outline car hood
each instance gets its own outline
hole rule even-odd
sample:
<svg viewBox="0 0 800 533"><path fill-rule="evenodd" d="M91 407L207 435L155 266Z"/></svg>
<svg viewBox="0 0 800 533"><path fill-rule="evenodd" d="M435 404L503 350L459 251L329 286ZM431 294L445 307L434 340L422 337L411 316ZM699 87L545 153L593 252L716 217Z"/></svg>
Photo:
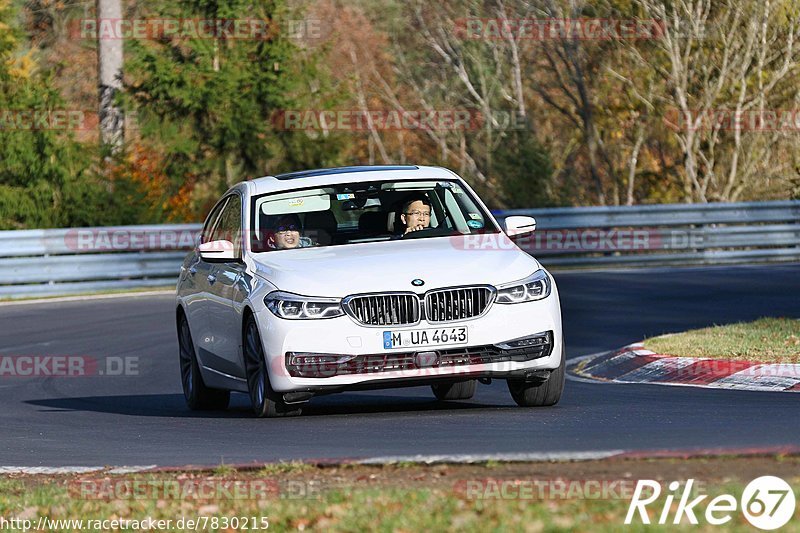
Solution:
<svg viewBox="0 0 800 533"><path fill-rule="evenodd" d="M420 293L434 288L478 284L496 285L525 278L540 267L537 261L514 245L503 233L388 241L277 251L253 254L256 274L282 290L303 295L341 297L357 293L393 291L411 291ZM410 282L416 279L424 280L424 285L417 287Z"/></svg>

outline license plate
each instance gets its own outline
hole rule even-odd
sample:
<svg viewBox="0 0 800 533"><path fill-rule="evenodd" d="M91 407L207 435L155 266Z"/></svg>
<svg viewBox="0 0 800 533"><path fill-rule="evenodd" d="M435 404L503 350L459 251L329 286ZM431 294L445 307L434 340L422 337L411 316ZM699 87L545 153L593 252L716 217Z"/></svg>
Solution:
<svg viewBox="0 0 800 533"><path fill-rule="evenodd" d="M396 331L383 331L383 347L386 349L401 348L433 346L451 344L464 344L468 342L467 327L456 327L452 328L443 328Z"/></svg>

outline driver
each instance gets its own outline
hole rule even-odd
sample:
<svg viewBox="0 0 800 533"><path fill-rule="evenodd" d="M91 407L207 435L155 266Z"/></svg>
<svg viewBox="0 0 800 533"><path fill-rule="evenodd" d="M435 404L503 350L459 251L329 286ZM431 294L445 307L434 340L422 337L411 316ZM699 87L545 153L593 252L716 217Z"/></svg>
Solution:
<svg viewBox="0 0 800 533"><path fill-rule="evenodd" d="M426 194L420 193L414 193L406 198L401 207L399 218L405 228L403 234L407 234L414 231L418 231L429 227L431 220L432 205Z"/></svg>

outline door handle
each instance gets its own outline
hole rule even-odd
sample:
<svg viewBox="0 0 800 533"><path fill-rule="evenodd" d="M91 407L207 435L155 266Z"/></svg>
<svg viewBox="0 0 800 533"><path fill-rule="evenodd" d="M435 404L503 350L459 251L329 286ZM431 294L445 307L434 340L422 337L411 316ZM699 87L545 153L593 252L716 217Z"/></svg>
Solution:
<svg viewBox="0 0 800 533"><path fill-rule="evenodd" d="M215 283L216 279L216 275L212 274L211 274L207 276L207 279L210 284L211 284Z"/></svg>

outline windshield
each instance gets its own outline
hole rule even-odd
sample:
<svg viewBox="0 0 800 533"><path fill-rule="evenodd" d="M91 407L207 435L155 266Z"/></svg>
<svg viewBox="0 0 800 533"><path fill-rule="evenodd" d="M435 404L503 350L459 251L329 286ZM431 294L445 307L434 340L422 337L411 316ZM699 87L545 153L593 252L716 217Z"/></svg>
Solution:
<svg viewBox="0 0 800 533"><path fill-rule="evenodd" d="M331 246L398 239L427 238L461 234L496 233L500 230L458 181L437 181L356 182L257 196L252 201L251 249L255 252L262 252L296 248Z"/></svg>

